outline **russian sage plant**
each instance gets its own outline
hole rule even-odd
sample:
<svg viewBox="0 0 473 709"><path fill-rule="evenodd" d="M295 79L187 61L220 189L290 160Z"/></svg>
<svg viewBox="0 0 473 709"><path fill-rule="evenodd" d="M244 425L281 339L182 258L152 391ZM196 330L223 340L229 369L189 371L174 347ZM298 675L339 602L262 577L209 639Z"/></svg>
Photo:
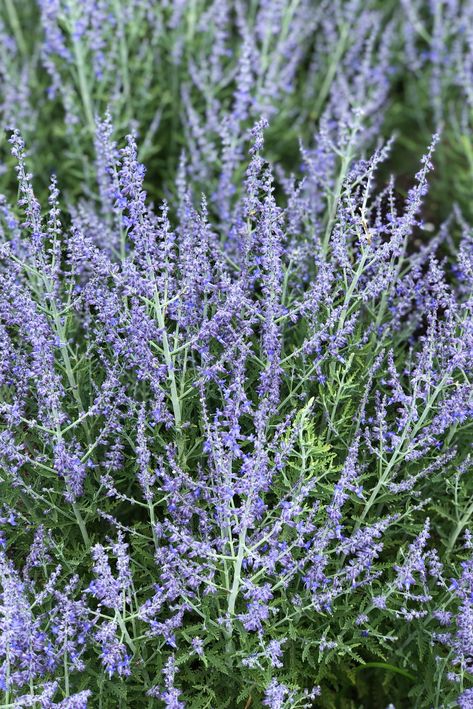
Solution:
<svg viewBox="0 0 473 709"><path fill-rule="evenodd" d="M440 200L446 160L457 147L468 157L468 140L452 147L450 135L458 135L461 96L469 96L468 43L471 3L285 2L191 2L40 0L22 3L5 0L1 13L1 119L5 133L0 202L0 687L3 707L208 707L473 708L472 424L473 420L473 232L463 198L469 166L451 177L463 189L456 204ZM425 142L416 145L417 167L409 175L399 161L410 142L408 109L394 138L386 135L399 118L400 82L416 99ZM468 109L462 109L462 131L469 125Z"/></svg>

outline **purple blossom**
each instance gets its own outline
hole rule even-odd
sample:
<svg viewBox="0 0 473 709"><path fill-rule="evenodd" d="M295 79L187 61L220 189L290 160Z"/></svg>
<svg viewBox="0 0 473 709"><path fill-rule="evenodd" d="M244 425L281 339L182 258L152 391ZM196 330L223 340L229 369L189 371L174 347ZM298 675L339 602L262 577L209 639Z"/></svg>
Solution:
<svg viewBox="0 0 473 709"><path fill-rule="evenodd" d="M100 656L104 669L111 678L115 673L121 676L127 676L131 674L130 665L131 657L127 651L126 646L117 638L117 626L116 622L111 621L102 623L100 627L94 634L94 639L100 646Z"/></svg>
<svg viewBox="0 0 473 709"><path fill-rule="evenodd" d="M181 691L175 687L174 683L177 672L176 662L175 661L174 656L171 655L167 661L163 669L164 681L164 689L160 689L156 687L148 691L148 695L154 697L158 698L163 701L167 709L184 709L185 703L178 698L181 696Z"/></svg>

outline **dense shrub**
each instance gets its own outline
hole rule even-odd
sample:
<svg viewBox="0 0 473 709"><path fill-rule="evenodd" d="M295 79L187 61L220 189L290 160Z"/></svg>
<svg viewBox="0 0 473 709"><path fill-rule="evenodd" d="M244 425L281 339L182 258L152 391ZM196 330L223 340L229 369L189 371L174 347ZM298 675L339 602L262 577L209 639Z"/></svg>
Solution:
<svg viewBox="0 0 473 709"><path fill-rule="evenodd" d="M226 2L129 0L4 0L1 11L1 119L4 130L0 206L0 687L3 707L254 707L473 708L473 575L472 501L473 239L471 220L471 123L473 7L469 1L379 2L373 0Z"/></svg>

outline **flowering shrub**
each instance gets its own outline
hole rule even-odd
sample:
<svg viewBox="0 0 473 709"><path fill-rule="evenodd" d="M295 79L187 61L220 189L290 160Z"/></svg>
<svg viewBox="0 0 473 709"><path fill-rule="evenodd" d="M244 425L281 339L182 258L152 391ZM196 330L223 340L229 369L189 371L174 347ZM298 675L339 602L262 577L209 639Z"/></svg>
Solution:
<svg viewBox="0 0 473 709"><path fill-rule="evenodd" d="M105 0L5 0L0 28L3 35L1 118L5 133L0 210L0 689L3 707L272 707L473 707L472 425L473 421L473 233L464 199L469 169L469 138L452 147L449 136L468 130L470 115L462 108L471 90L468 36L472 3L282 2L168 2ZM417 166L408 177L402 159L413 120L424 121L425 143L415 145ZM458 173L451 176L459 203L451 204L445 184L448 159L458 160ZM417 118L400 115L402 87L416 99ZM386 135L397 120L401 135Z"/></svg>

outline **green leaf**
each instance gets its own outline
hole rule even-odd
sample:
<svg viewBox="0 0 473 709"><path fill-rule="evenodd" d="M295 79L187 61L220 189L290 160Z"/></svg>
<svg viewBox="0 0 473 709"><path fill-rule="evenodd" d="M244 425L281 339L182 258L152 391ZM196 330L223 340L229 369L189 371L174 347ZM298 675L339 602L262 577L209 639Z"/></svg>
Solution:
<svg viewBox="0 0 473 709"><path fill-rule="evenodd" d="M356 668L356 672L366 669L373 668L382 669L399 674L415 682L415 676L410 673L402 668L393 665L388 663L382 662L368 662L363 664Z"/></svg>

